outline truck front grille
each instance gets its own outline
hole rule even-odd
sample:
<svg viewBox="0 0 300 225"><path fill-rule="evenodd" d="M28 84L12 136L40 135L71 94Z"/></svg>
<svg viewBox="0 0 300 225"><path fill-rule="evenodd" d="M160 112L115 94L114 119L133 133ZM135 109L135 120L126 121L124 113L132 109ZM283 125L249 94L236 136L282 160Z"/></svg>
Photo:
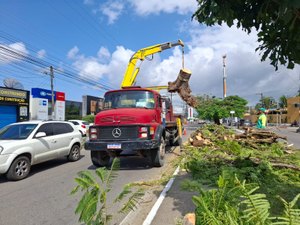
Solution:
<svg viewBox="0 0 300 225"><path fill-rule="evenodd" d="M101 140L120 140L133 139L138 138L138 127L136 126L121 126L117 127L99 127L99 133L98 139Z"/></svg>

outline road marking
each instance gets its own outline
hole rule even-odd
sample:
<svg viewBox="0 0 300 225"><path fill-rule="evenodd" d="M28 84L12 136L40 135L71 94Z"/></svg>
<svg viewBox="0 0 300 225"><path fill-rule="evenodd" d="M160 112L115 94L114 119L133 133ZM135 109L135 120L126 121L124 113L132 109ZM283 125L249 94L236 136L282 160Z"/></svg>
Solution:
<svg viewBox="0 0 300 225"><path fill-rule="evenodd" d="M150 225L154 218L157 213L158 210L165 197L167 193L171 187L175 179L175 176L178 174L179 170L179 166L178 166L173 174L172 178L169 181L161 193L159 197L149 213L146 219L144 220L143 225Z"/></svg>

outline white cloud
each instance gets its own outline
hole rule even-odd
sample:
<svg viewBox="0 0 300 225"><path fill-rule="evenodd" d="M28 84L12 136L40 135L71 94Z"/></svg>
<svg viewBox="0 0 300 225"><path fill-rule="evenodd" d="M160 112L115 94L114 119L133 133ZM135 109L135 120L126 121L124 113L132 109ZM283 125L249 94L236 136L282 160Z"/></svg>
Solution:
<svg viewBox="0 0 300 225"><path fill-rule="evenodd" d="M76 46L75 45L72 49L71 48L67 54L67 57L70 59L75 59L76 58L78 53L79 53L79 48Z"/></svg>
<svg viewBox="0 0 300 225"><path fill-rule="evenodd" d="M43 49L37 52L37 56L39 59L43 59L46 55L46 51Z"/></svg>
<svg viewBox="0 0 300 225"><path fill-rule="evenodd" d="M118 0L108 0L96 8L92 8L92 12L95 14L101 13L108 18L108 24L112 24L116 22L124 11L125 6L127 11L133 9L134 13L139 16L147 16L153 14L157 15L163 13L175 13L183 15L188 13L190 14L194 12L197 7L197 1L193 0L176 1L172 0L122 0L124 1ZM94 5L92 0L85 0L83 4L90 5Z"/></svg>
<svg viewBox="0 0 300 225"><path fill-rule="evenodd" d="M186 0L182 1L168 0L128 0L134 8L135 12L139 15L159 14L160 13L173 13L184 14L194 12L197 6L197 1L193 0Z"/></svg>
<svg viewBox="0 0 300 225"><path fill-rule="evenodd" d="M102 79L110 81L108 85L116 88L120 86L127 64L129 59L133 53L131 50L126 49L122 46L117 46L115 51L111 54L106 48L102 47L99 50L96 57L91 56L87 57L78 54L78 50L74 56L76 56L71 58L75 61L73 64L78 71L81 77L86 77L97 80L97 81L101 82ZM69 52L73 50L71 49Z"/></svg>
<svg viewBox="0 0 300 225"><path fill-rule="evenodd" d="M97 55L100 60L106 60L110 58L110 53L108 49L104 47L101 47L98 52Z"/></svg>
<svg viewBox="0 0 300 225"><path fill-rule="evenodd" d="M255 32L248 35L240 29L223 26L209 27L197 26L192 22L186 29L191 40L185 43L185 67L192 71L192 75L190 81L191 90L195 95L206 94L222 97L223 91L222 76L223 78L222 55L227 54L227 96L232 95L238 95L245 98L253 105L259 100L259 96L255 93L264 93L265 96L272 96L276 98L283 94L291 95L297 93L299 82L297 80L300 70L299 66L292 71L281 66L277 72L269 63L269 61L261 62L259 53L255 52L255 48L259 45L256 41L257 37ZM101 47L95 57L91 56L87 57L78 55L78 50L74 50L76 58L74 63L75 67L81 71L81 76L90 76L96 79L106 79L115 87L119 87L126 69L128 61L134 52L121 46L117 46L114 52L109 52L107 48ZM136 81L136 85L144 86L166 85L170 81L174 81L181 67L181 51L179 46L173 49L167 50L170 53L169 57L161 58L160 54L155 54L153 60L150 61L146 60L142 63L140 72ZM176 100L177 107L180 107L180 102Z"/></svg>
<svg viewBox="0 0 300 225"><path fill-rule="evenodd" d="M111 24L112 24L118 19L122 12L124 7L124 3L123 3L119 1L109 1L105 3L100 7L100 10L104 15L108 17L108 23Z"/></svg>
<svg viewBox="0 0 300 225"><path fill-rule="evenodd" d="M17 43L10 44L8 45L0 44L0 53L0 62L6 64L22 60L22 58L28 55L28 51L26 48L25 44L21 42L17 42ZM17 53L18 55L12 53L12 51Z"/></svg>

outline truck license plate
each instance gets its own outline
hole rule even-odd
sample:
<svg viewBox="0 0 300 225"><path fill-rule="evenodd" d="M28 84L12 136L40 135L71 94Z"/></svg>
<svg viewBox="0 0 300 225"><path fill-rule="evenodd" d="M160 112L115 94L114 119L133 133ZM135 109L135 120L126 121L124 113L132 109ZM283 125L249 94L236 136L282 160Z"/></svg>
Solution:
<svg viewBox="0 0 300 225"><path fill-rule="evenodd" d="M107 149L121 149L121 144L119 144L113 143L115 144L107 144Z"/></svg>

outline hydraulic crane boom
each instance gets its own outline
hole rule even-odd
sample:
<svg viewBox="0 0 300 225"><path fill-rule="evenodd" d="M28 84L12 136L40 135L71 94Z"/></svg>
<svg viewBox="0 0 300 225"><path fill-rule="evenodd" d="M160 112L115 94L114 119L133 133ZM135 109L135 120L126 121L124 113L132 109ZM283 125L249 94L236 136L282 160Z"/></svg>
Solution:
<svg viewBox="0 0 300 225"><path fill-rule="evenodd" d="M121 88L131 86L133 86L136 80L137 75L140 69L139 67L135 68L138 61L138 60L143 61L147 56L152 55L156 53L162 52L162 51L176 46L180 46L182 47L182 51L183 53L184 44L181 40L176 41L178 42L169 42L155 45L144 48L141 49L134 53L134 54L129 61L126 72L125 72L123 80L121 86ZM184 64L183 54L182 55L182 64ZM183 69L184 65L182 65Z"/></svg>

